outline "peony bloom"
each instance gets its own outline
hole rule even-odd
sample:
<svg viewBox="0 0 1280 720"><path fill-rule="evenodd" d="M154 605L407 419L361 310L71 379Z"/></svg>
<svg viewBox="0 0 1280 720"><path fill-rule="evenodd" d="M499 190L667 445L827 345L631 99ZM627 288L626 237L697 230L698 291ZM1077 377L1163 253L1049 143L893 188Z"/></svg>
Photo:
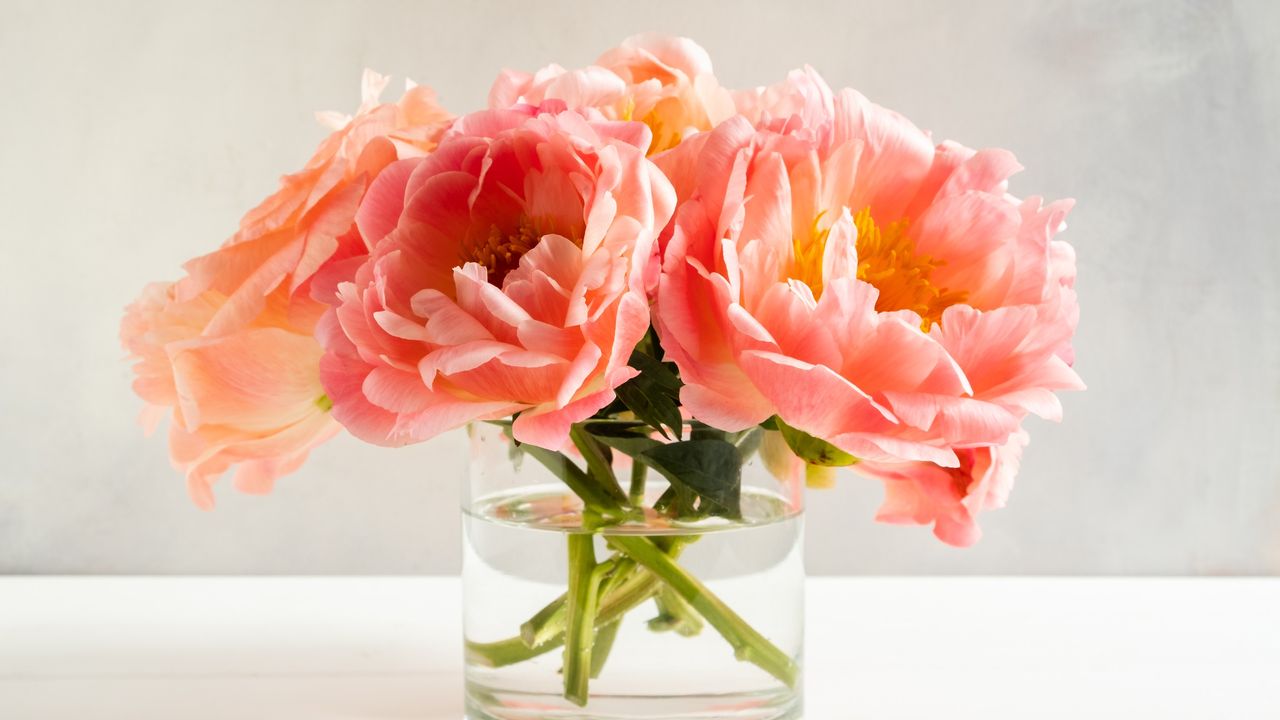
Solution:
<svg viewBox="0 0 1280 720"><path fill-rule="evenodd" d="M604 121L596 112L567 111L562 103L548 102L539 108L523 105L460 117L432 156L395 163L373 185L356 221L373 249L348 282L338 283L334 311L326 316L318 333L326 350L320 373L338 419L358 437L377 444L398 445L422 440L473 420L503 418L519 411L512 430L517 440L556 450L566 443L570 424L589 417L614 399L614 388L637 373L626 363L650 324L643 274L653 258L655 234L670 218L674 199L668 182L645 156L651 137L643 123Z"/></svg>
<svg viewBox="0 0 1280 720"><path fill-rule="evenodd" d="M1013 462L978 461L1009 444L1028 412L1055 419L1062 413L1053 391L1083 387L1068 364L1077 311L1073 289L1074 259L1067 244L1053 240L1071 203L1011 198L1005 180L1020 167L1006 150L974 151L949 142L938 146L908 121L849 90L834 95L814 72L805 70L741 103L745 113L664 157L663 165L689 197L677 214L671 239L664 249L655 320L663 347L686 381L681 400L693 416L725 430L743 429L776 414L786 423L875 465L898 463L903 475L919 470L920 485L936 484L936 471L959 468L968 480L963 498L991 484L991 467L1009 468ZM909 493L897 486L881 519L936 521L941 538L959 544L971 538L972 512L942 514L943 502L916 503L910 513L901 510ZM965 505L970 512L988 506L984 500ZM938 498L938 493L916 488L918 497Z"/></svg>
<svg viewBox="0 0 1280 720"><path fill-rule="evenodd" d="M122 344L136 360L134 389L147 403L143 422L151 428L171 409L170 445L173 464L185 473L192 498L203 508L213 507L212 482L235 465L235 487L255 494L269 491L275 479L301 466L311 448L338 432L319 378L320 347L314 336L315 325L327 306L310 298L317 272L345 258L365 254L365 246L354 226L355 212L372 179L397 158L419 156L433 148L449 119L427 88L410 87L398 103L377 104L387 79L367 71L364 80L364 102L355 118L326 117L339 124L302 171L282 178L281 189L243 217L239 231L220 250L186 263L187 276L176 283L153 283L127 310L121 329Z"/></svg>
<svg viewBox="0 0 1280 720"><path fill-rule="evenodd" d="M957 449L958 467L944 467L930 463L861 463L856 466L860 474L884 482L885 499L876 516L877 521L902 524L934 524L934 533L939 539L956 546L966 547L976 543L982 533L975 520L979 511L1004 507L1018 470L1023 449L1029 441L1027 433L1020 429L1011 435L1009 441L1000 446Z"/></svg>
<svg viewBox="0 0 1280 720"><path fill-rule="evenodd" d="M571 108L594 108L611 120L640 120L650 127L654 137L647 152L654 154L673 148L691 134L710 129L735 113L733 96L720 86L714 75L711 60L705 50L691 40L655 34L641 34L627 39L620 46L602 54L592 67L570 71L554 64L532 74L511 70L503 71L493 85L489 97L490 108L505 108L519 103L538 104L548 99L562 100Z"/></svg>

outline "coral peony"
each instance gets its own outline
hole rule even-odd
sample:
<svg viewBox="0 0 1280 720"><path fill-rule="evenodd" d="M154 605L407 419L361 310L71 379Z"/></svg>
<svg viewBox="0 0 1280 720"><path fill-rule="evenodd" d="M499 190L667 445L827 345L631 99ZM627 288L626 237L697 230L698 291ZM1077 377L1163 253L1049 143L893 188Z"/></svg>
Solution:
<svg viewBox="0 0 1280 720"><path fill-rule="evenodd" d="M549 101L541 107L523 105L462 116L430 157L397 162L373 184L357 218L358 227L374 248L350 281L339 283L335 310L326 316L319 333L326 350L321 375L338 419L359 438L389 446L419 441L472 420L502 418L519 411L512 429L518 440L556 450L565 444L570 424L592 415L614 399L614 388L637 373L626 363L650 324L642 274L654 255L654 235L669 219L674 201L670 185L645 155L652 135L642 123L605 121L597 112L567 111L562 103Z"/></svg>
<svg viewBox="0 0 1280 720"><path fill-rule="evenodd" d="M911 492L896 485L881 519L936 522L940 538L960 545L975 538L971 512L989 504L985 499L969 501L1012 464L1005 449L997 462L991 448L1007 448L1027 412L1056 419L1062 412L1053 391L1082 387L1068 363L1077 313L1073 289L1074 261L1069 246L1053 239L1071 203L1013 199L1006 193L1006 179L1019 168L1009 152L934 143L910 122L849 90L834 95L811 69L742 103L744 115L722 124L698 142L681 145L664 163L677 187L690 189L665 250L655 320L663 346L687 383L680 398L695 418L732 431L775 416L872 464L903 463L894 482L918 482ZM940 471L960 486L965 514L931 489ZM931 499L903 510L910 494Z"/></svg>
<svg viewBox="0 0 1280 720"><path fill-rule="evenodd" d="M1004 507L1020 463L1022 452L1029 440L1027 433L1019 428L1005 444L999 446L956 449L958 463L956 467L944 467L931 463L860 463L857 467L860 474L884 482L885 499L875 518L880 522L910 524L934 524L934 533L939 539L956 546L970 546L980 538L981 532L975 520L979 511Z"/></svg>
<svg viewBox="0 0 1280 720"><path fill-rule="evenodd" d="M449 119L427 88L411 86L398 103L378 104L377 99L387 79L366 71L363 104L354 118L325 116L340 127L325 140L303 170L283 178L280 189L244 217L239 230L221 249L185 264L188 275L176 283L153 284L128 308L121 330L122 343L136 360L134 389L148 404L143 420L151 427L171 408L170 447L173 464L185 472L192 497L202 508L213 506L212 482L236 465L235 485L245 492L267 492L276 478L297 468L313 447L338 431L319 380L320 347L312 333L326 306L310 298L314 276L329 264L366 252L354 225L355 212L372 179L396 159L421 155L433 148Z"/></svg>
<svg viewBox="0 0 1280 720"><path fill-rule="evenodd" d="M533 74L510 70L503 71L492 87L489 98L491 108L503 108L519 103L537 104L549 99L563 100L571 108L595 108L610 119L643 121L653 131L653 138L648 153L655 154L674 147L691 134L710 129L735 113L734 98L716 81L710 58L705 50L691 40L655 34L642 34L627 39L620 46L602 54L593 66L571 71L553 64Z"/></svg>

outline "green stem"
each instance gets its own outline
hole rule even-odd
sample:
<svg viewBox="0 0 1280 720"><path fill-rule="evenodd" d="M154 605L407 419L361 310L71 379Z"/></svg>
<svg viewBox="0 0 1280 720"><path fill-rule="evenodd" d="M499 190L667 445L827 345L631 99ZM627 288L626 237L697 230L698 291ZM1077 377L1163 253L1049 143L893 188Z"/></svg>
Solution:
<svg viewBox="0 0 1280 720"><path fill-rule="evenodd" d="M602 625L597 625L596 644L593 650L590 675L592 679L599 677L611 652L623 620L620 618L614 622ZM615 567L600 584L599 598L607 598L614 593L636 573L648 574L630 558L620 555L615 555L606 562L614 563Z"/></svg>
<svg viewBox="0 0 1280 720"><path fill-rule="evenodd" d="M541 646L565 630L565 606L567 599L567 592L544 607L521 626L521 637L526 645L531 648ZM635 570L636 562L622 555L614 555L599 564L600 569L607 574L607 582L601 587L600 596L602 603L608 593Z"/></svg>
<svg viewBox="0 0 1280 720"><path fill-rule="evenodd" d="M566 627L566 605L569 593L565 593L544 607L520 627L520 639L530 649L535 649L554 640L560 642ZM607 614L616 593L628 593L632 588L627 583L636 581L636 573L642 574L646 586L657 581L643 568L639 568L634 560L624 555L617 554L600 563L598 567L606 575L599 592L602 614ZM687 545L696 541L698 537L666 537L655 540L661 551L677 559ZM694 611L684 603L683 607L688 609L689 620L701 624ZM656 585L653 589L654 596L662 591L662 586ZM683 602L677 595L676 600Z"/></svg>
<svg viewBox="0 0 1280 720"><path fill-rule="evenodd" d="M565 641L565 631L562 619L557 630L549 635L545 643L530 647L520 635L489 643L466 642L466 653L468 662L488 667L503 667L536 658L562 646ZM595 621L596 628L618 621L626 614L651 598L662 586L657 577L643 568L636 568L631 574L606 596L600 598Z"/></svg>
<svg viewBox="0 0 1280 720"><path fill-rule="evenodd" d="M674 560L689 538L650 538L638 535L610 535L605 540L622 555L597 564L592 531L599 521L624 520L643 501L644 471L633 469L629 495L619 485L603 445L579 425L573 425L570 436L588 464L587 473L563 454L526 444L520 447L564 481L584 502L583 527L589 532L569 535L569 589L563 597L545 607L521 628L521 635L493 643L467 643L467 662L496 668L528 660L564 645L564 696L581 707L589 699L589 680L600 673L623 615L665 589L664 615L706 620L733 646L737 659L753 663L792 688L798 680L798 669L792 659L749 625ZM664 497L654 504L656 509L671 501Z"/></svg>
<svg viewBox="0 0 1280 720"><path fill-rule="evenodd" d="M798 669L791 658L755 630L706 587L646 537L631 535L615 535L608 538L608 542L656 575L669 587L685 600L733 646L737 659L755 664L790 687L794 687L798 677Z"/></svg>
<svg viewBox="0 0 1280 720"><path fill-rule="evenodd" d="M582 499L587 510L593 511L606 518L618 519L624 516L625 512L618 500L607 491L605 486L593 481L590 476L561 453L552 451L533 445L526 444L521 446L522 450L546 467L559 478L577 495Z"/></svg>
<svg viewBox="0 0 1280 720"><path fill-rule="evenodd" d="M590 678L595 679L599 677L615 642L621 623L621 619L598 628L596 633L595 644L592 651L590 673Z"/></svg>
<svg viewBox="0 0 1280 720"><path fill-rule="evenodd" d="M599 584L602 577L594 552L594 533L575 533L567 536L569 561L568 585L569 589L566 607L566 632L564 652L564 697L579 706L585 706L589 696L588 689L594 640Z"/></svg>
<svg viewBox="0 0 1280 720"><path fill-rule="evenodd" d="M591 477L604 494L617 504L625 504L628 498L619 485L609 460L604 454L605 450L601 443L583 428L581 424L573 424L570 429L570 438L585 460Z"/></svg>
<svg viewBox="0 0 1280 720"><path fill-rule="evenodd" d="M632 465L630 475L630 481L628 497L631 504L636 507L642 507L645 497L647 466L638 460L634 460Z"/></svg>
<svg viewBox="0 0 1280 720"><path fill-rule="evenodd" d="M657 632L674 631L678 634L685 637L692 637L698 635L704 627L704 622L694 609L680 596L667 585L654 598L660 614L648 622L648 627L653 631Z"/></svg>
<svg viewBox="0 0 1280 720"><path fill-rule="evenodd" d="M521 626L520 631L520 637L527 647L533 648L546 643L556 635L563 632L565 607L567 592L544 607Z"/></svg>

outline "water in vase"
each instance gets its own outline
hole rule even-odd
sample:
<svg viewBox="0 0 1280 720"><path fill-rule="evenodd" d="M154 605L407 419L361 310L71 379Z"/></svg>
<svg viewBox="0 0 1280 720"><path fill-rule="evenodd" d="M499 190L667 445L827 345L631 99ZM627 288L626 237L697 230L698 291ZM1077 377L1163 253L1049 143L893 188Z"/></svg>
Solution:
<svg viewBox="0 0 1280 720"><path fill-rule="evenodd" d="M569 536L584 534L581 502L561 486L543 485L477 498L464 513L465 634L468 646L467 679L468 717L477 720L681 720L704 719L777 720L801 717L799 678L789 686L756 664L739 660L727 639L662 583L625 564L631 561L613 552L610 541L622 535L647 537L745 622L798 664L803 636L802 515L788 502L766 490L743 488L741 519L707 518L679 525L659 516L598 530L593 541L595 558L612 579L602 584L591 661L590 699L584 707L566 699L563 673L563 615L555 616L556 601L567 592ZM666 486L653 482L649 490L655 498Z"/></svg>

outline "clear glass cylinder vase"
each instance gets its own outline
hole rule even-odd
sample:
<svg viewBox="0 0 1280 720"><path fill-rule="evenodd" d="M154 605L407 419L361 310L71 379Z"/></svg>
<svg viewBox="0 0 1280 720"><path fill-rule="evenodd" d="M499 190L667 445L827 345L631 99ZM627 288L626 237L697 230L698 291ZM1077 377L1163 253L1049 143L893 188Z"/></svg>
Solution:
<svg viewBox="0 0 1280 720"><path fill-rule="evenodd" d="M470 463L463 494L464 534L464 615L467 717L473 720L667 720L702 719L777 720L802 717L801 667L804 604L803 519L804 472L782 454L777 434L755 428L753 437L735 436L743 459L737 512L689 519L662 510L673 489L665 478L622 453L611 453L608 461L632 509L624 520L602 524L563 479L513 441L503 427L477 423L470 427ZM570 448L561 458L585 472L591 465Z"/></svg>

